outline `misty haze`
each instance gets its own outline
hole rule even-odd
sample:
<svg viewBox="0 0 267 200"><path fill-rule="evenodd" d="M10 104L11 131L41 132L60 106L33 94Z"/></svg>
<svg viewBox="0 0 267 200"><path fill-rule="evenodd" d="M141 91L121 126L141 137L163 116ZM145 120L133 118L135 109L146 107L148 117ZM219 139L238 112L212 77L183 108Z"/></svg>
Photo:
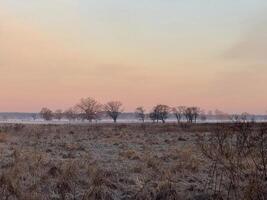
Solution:
<svg viewBox="0 0 267 200"><path fill-rule="evenodd" d="M113 0L26 0L0 0L0 184L0 200L267 200L267 91L266 87L267 73L267 1L262 0L214 1L149 0L137 1Z"/></svg>

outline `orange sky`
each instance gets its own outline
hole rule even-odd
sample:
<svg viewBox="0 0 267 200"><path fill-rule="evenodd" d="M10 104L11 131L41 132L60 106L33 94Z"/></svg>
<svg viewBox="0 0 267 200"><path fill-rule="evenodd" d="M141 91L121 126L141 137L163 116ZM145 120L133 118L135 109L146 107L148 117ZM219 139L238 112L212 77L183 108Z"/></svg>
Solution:
<svg viewBox="0 0 267 200"><path fill-rule="evenodd" d="M58 8L49 0L45 9L34 4L32 16L23 12L16 12L21 9L0 2L0 62L1 77L0 82L0 111L39 111L44 105L54 109L60 108L64 109L76 103L80 98L90 96L94 97L103 103L110 100L121 100L124 104L125 110L129 111L140 105L144 105L148 110L153 104L164 103L172 106L179 105L197 105L207 110L218 108L228 112L243 112L264 113L267 108L267 92L265 84L267 77L267 60L265 55L267 48L267 29L262 27L266 18L255 14L256 18L251 18L252 22L232 30L233 24L222 21L218 27L225 23L221 31L216 29L218 24L210 22L208 28L205 20L196 27L191 21L187 23L181 22L181 28L177 21L161 21L162 31L156 24L152 25L149 17L145 15L142 19L147 17L148 23L136 18L132 18L116 21L116 16L112 12L110 21L100 15L94 19L88 19L73 5L72 1L66 1L63 8ZM53 7L55 10L51 11L49 20L44 20L46 14L36 12ZM127 9L121 13L127 16L132 11ZM60 10L62 18L55 18ZM156 16L163 13L150 13ZM167 26L171 22L171 27Z"/></svg>

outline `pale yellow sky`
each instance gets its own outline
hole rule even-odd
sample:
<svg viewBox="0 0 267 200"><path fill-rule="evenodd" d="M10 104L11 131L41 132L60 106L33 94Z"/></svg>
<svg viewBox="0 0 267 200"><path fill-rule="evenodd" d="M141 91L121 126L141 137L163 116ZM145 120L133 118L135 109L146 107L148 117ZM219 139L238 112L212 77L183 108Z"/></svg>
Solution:
<svg viewBox="0 0 267 200"><path fill-rule="evenodd" d="M267 30L264 25L267 18L258 15L257 11L262 11L261 7L244 8L240 10L230 10L231 3L226 3L225 7L215 13L218 5L206 3L206 7L194 6L193 2L183 3L184 9L196 9L196 13L176 13L175 6L183 6L178 3L172 6L156 1L155 5L150 5L147 0L143 7L139 5L125 4L118 0L114 1L114 5L105 1L101 6L94 2L49 0L37 3L31 0L26 3L22 4L15 0L11 0L9 4L0 2L0 66L1 75L0 84L1 97L0 111L39 111L41 107L47 106L53 109L66 108L74 104L82 97L92 96L104 103L110 100L121 100L124 104L125 110L133 110L136 106L143 105L149 109L155 104L164 103L172 106L179 105L197 105L207 110L217 108L230 112L245 112L264 113L267 108L267 92L265 85L267 78L267 59L265 55L267 48ZM229 19L221 17L225 11L229 12ZM83 10L88 5L88 12ZM211 19L213 15L217 20Z"/></svg>

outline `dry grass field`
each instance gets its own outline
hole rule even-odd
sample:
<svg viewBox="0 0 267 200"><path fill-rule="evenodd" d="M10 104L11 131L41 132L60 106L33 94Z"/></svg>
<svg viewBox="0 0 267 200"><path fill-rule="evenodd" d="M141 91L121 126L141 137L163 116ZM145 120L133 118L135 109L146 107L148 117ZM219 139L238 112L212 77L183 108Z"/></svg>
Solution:
<svg viewBox="0 0 267 200"><path fill-rule="evenodd" d="M176 124L93 124L83 125L36 125L2 124L0 128L0 199L10 200L17 199L27 200L40 199L68 199L72 200L85 199L113 200L122 199L154 200L175 199L190 199L195 200L218 199L266 199L266 179L254 182L249 178L252 173L247 173L244 177L248 179L248 183L240 178L243 185L232 184L231 179L227 174L219 171L211 171L220 165L225 173L228 169L226 164L231 158L229 163L235 163L234 156L229 155L225 156L219 149L220 143L216 146L216 141L209 146L211 139L210 134L223 130L228 130L235 125L202 124L186 126L180 126ZM253 126L253 130L264 130L265 124L258 124ZM253 171L264 173L263 165L254 165L262 168ZM224 155L217 159L213 158L217 151ZM248 163L258 161L246 159ZM242 192L236 190L237 186L241 188ZM258 163L264 164L265 158ZM264 146L263 153L267 150ZM209 152L210 148L215 149ZM247 164L245 166L255 166Z"/></svg>

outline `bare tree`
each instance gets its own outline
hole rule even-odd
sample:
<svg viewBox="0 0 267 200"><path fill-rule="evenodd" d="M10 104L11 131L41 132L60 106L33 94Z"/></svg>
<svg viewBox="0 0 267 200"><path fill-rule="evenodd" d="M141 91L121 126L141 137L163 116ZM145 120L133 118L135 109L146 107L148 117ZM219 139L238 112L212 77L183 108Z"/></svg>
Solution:
<svg viewBox="0 0 267 200"><path fill-rule="evenodd" d="M158 104L160 105L155 106L153 110L154 114L158 123L159 119L160 121L161 119L162 123L165 123L166 119L167 119L170 112L170 107L166 105Z"/></svg>
<svg viewBox="0 0 267 200"><path fill-rule="evenodd" d="M61 109L59 109L55 111L54 114L55 119L60 120L63 118L63 113Z"/></svg>
<svg viewBox="0 0 267 200"><path fill-rule="evenodd" d="M192 123L193 121L194 116L193 118L193 112L192 108L189 107L185 109L184 114L187 120L187 122Z"/></svg>
<svg viewBox="0 0 267 200"><path fill-rule="evenodd" d="M154 123L155 123L156 119L158 123L158 119L156 114L153 110L150 114L149 112L149 117L153 122Z"/></svg>
<svg viewBox="0 0 267 200"><path fill-rule="evenodd" d="M198 117L199 117L201 111L200 110L198 107L188 107L187 109L186 107L184 114L188 122L191 123L196 122Z"/></svg>
<svg viewBox="0 0 267 200"><path fill-rule="evenodd" d="M197 119L199 116L201 112L201 109L197 107L192 107L193 113L193 118L196 124Z"/></svg>
<svg viewBox="0 0 267 200"><path fill-rule="evenodd" d="M117 121L118 116L123 112L122 105L122 103L118 101L110 101L112 102L108 102L104 107L104 109L107 115L113 119L114 123L118 122Z"/></svg>
<svg viewBox="0 0 267 200"><path fill-rule="evenodd" d="M65 118L67 118L69 121L74 120L77 118L77 114L75 108L72 107L70 108L65 111L64 112L63 114Z"/></svg>
<svg viewBox="0 0 267 200"><path fill-rule="evenodd" d="M136 117L143 122L145 122L145 109L142 107L137 107L135 111Z"/></svg>
<svg viewBox="0 0 267 200"><path fill-rule="evenodd" d="M185 106L180 106L172 108L172 112L175 116L177 120L178 123L180 123L183 116L185 112L186 108Z"/></svg>
<svg viewBox="0 0 267 200"><path fill-rule="evenodd" d="M94 99L90 97L87 98L83 98L79 101L81 102L77 104L76 107L82 118L83 119L85 119L91 122L94 120L98 119L100 112L101 114L102 109L102 105L99 103Z"/></svg>
<svg viewBox="0 0 267 200"><path fill-rule="evenodd" d="M51 120L52 120L53 114L53 113L50 109L46 108L42 108L40 112L40 116L44 119L48 121Z"/></svg>

